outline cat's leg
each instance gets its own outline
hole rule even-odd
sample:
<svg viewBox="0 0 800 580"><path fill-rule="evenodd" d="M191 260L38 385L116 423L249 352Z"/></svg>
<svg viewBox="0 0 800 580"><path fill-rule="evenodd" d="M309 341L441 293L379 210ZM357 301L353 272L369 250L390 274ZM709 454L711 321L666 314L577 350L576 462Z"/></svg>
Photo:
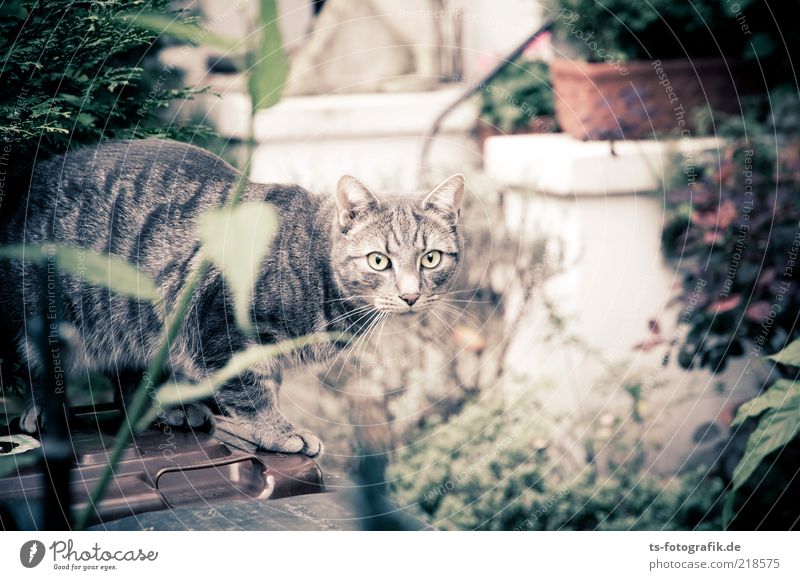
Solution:
<svg viewBox="0 0 800 580"><path fill-rule="evenodd" d="M281 378L279 370L271 369L267 371L249 370L241 374L239 379L229 383L219 390L216 397L223 410L237 420L251 432L256 442L265 450L289 453L302 453L310 457L320 456L324 449L321 440L309 430L295 427L279 410L278 399Z"/></svg>

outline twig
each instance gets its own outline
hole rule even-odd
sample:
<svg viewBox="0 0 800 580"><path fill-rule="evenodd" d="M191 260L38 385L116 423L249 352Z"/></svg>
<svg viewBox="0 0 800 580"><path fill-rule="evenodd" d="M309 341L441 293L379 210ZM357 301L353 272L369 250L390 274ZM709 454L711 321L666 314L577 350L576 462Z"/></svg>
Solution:
<svg viewBox="0 0 800 580"><path fill-rule="evenodd" d="M444 119L448 116L457 108L502 73L505 68L516 60L524 51L530 43L542 34L550 30L555 22L554 18L546 20L544 24L515 48L510 54L485 76L481 80L476 82L449 105L439 114L423 137L422 147L419 159L418 172L418 184L424 187L427 176L427 167L426 162L433 139L438 132Z"/></svg>

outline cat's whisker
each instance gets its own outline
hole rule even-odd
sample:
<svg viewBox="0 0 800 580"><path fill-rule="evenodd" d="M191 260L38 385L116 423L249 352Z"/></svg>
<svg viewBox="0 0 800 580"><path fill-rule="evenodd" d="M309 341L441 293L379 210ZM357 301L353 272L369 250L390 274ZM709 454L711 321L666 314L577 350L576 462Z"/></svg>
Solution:
<svg viewBox="0 0 800 580"><path fill-rule="evenodd" d="M376 322L383 314L382 312L376 310L377 314L368 320L366 324L366 329L363 330L351 347L348 354L343 362L336 379L338 381L346 365L351 363L362 343L364 343L371 329L372 329Z"/></svg>
<svg viewBox="0 0 800 580"><path fill-rule="evenodd" d="M446 329L452 329L448 322L444 320L444 319L436 310L432 309L431 314L435 317L444 325Z"/></svg>
<svg viewBox="0 0 800 580"><path fill-rule="evenodd" d="M476 286L476 287L465 289L446 291L437 293L436 296L446 296L454 294L469 293L467 292L477 293L485 288L482 286Z"/></svg>
<svg viewBox="0 0 800 580"><path fill-rule="evenodd" d="M375 358L379 358L380 354L378 349L382 335L386 325L387 320L389 319L389 315L386 315L383 319L381 323L380 329L378 330L378 334L375 343L376 348L375 349Z"/></svg>
<svg viewBox="0 0 800 580"><path fill-rule="evenodd" d="M441 322L445 329L445 331L435 338L438 340L442 337L444 337L447 332L452 332L453 328L440 314L432 310L431 313Z"/></svg>
<svg viewBox="0 0 800 580"><path fill-rule="evenodd" d="M471 304L476 302L468 300L462 301L456 301L449 299L445 299L443 300L437 301L437 304L469 314L474 314L469 311L465 305L462 305L462 303Z"/></svg>
<svg viewBox="0 0 800 580"><path fill-rule="evenodd" d="M385 312L381 312L379 316L372 322L369 328L365 333L365 338L363 342L363 349L367 348L374 332L374 330L380 322L390 315ZM366 350L362 350L362 355L364 351Z"/></svg>
<svg viewBox="0 0 800 580"><path fill-rule="evenodd" d="M344 353L346 363L353 349L359 344L366 332L374 321L381 313L376 307L369 311L362 314L354 324L359 324L360 328L353 332L353 336L348 341L340 351L335 359L331 363L329 371Z"/></svg>
<svg viewBox="0 0 800 580"><path fill-rule="evenodd" d="M336 323L349 317L363 312L369 309L375 307L370 304L369 305L365 305L349 311L327 322L327 326L331 327L330 326Z"/></svg>
<svg viewBox="0 0 800 580"><path fill-rule="evenodd" d="M362 324L369 324L369 316L375 313L379 312L376 308L370 307L365 311L358 313L358 318L351 323L343 332L345 335L352 328L363 321L365 319L367 319L367 322ZM354 339L356 339L360 336L360 332L357 330L352 333L353 335L347 344Z"/></svg>
<svg viewBox="0 0 800 580"><path fill-rule="evenodd" d="M432 309L432 314L445 326L445 331L440 336L445 334L447 331L451 332L455 332L455 326L451 323L444 319L439 313ZM475 332L481 334L483 326L477 326L468 320L467 321L467 325Z"/></svg>
<svg viewBox="0 0 800 580"><path fill-rule="evenodd" d="M361 367L364 359L362 349L366 349L369 341L369 335L382 316L381 314L374 319L362 336L362 338L358 344L354 345L351 352L351 356L348 362L353 365L356 371L356 380L360 380L361 376Z"/></svg>
<svg viewBox="0 0 800 580"><path fill-rule="evenodd" d="M454 333L455 327L449 323L438 313L432 311L432 314L438 318L440 322L444 325L447 330ZM480 328L476 328L470 324L472 330L478 333L482 332Z"/></svg>
<svg viewBox="0 0 800 580"><path fill-rule="evenodd" d="M348 340L328 366L328 368L321 380L324 382L329 375L331 370L342 355L344 353L348 350L348 348L353 341L357 341L360 337L359 333L354 333ZM362 320L369 317L369 316L380 312L374 308L363 314L342 332L345 333ZM341 375L341 370L339 375Z"/></svg>
<svg viewBox="0 0 800 580"><path fill-rule="evenodd" d="M466 319L474 324L479 327L485 326L485 323L480 320L474 313L470 312L464 308L456 305L446 304L448 303L442 303L442 307L446 309L446 310Z"/></svg>
<svg viewBox="0 0 800 580"><path fill-rule="evenodd" d="M360 306L347 311L336 317L329 322L333 322L354 314L365 310L374 307L372 304L365 304L367 305Z"/></svg>
<svg viewBox="0 0 800 580"><path fill-rule="evenodd" d="M370 310L363 310L363 311L352 313L337 320L333 320L327 324L326 328L330 329L330 331L335 332L340 329L335 326L340 323L343 324L347 324L347 319L353 316L357 316L367 314ZM351 322L351 323L346 330L340 331L344 334L355 324Z"/></svg>
<svg viewBox="0 0 800 580"><path fill-rule="evenodd" d="M439 321L443 327L443 329L440 333L439 330L434 327L433 332L434 336L432 341L436 342L445 338L448 332L453 332L453 326L447 321L437 312L435 308L432 308L430 311L431 315L435 317Z"/></svg>
<svg viewBox="0 0 800 580"><path fill-rule="evenodd" d="M372 295L349 295L351 296L342 297L323 301L322 304L327 304L337 302L343 302L361 299L367 299L372 300L376 297Z"/></svg>
<svg viewBox="0 0 800 580"><path fill-rule="evenodd" d="M474 330L479 331L485 327L485 323L483 323L472 313L462 308L442 302L440 305L447 311L459 317L463 317L465 320Z"/></svg>
<svg viewBox="0 0 800 580"><path fill-rule="evenodd" d="M359 362L359 377L361 375L364 359L365 355L366 356L369 345L373 338L375 338L374 342L375 346L374 354L377 359L378 351L377 344L378 346L379 335L376 337L378 333L378 325L382 329L389 316L388 312L383 314L373 326L370 335L365 342L361 354L361 358Z"/></svg>

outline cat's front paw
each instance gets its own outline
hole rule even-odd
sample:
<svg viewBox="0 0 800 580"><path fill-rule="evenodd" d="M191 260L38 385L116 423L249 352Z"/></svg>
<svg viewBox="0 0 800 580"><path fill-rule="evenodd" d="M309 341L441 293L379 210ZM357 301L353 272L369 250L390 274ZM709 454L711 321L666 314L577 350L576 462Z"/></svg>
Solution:
<svg viewBox="0 0 800 580"><path fill-rule="evenodd" d="M268 451L288 453L301 453L311 457L318 457L323 453L324 449L322 441L310 431L305 429L274 429L261 427L255 430L255 437L260 447Z"/></svg>
<svg viewBox="0 0 800 580"><path fill-rule="evenodd" d="M33 434L39 431L40 424L43 424L41 408L37 405L33 404L29 404L22 413L20 417L20 426L21 430L29 434Z"/></svg>
<svg viewBox="0 0 800 580"><path fill-rule="evenodd" d="M193 402L171 408L167 410L163 419L165 423L172 427L189 430L195 429L200 431L213 432L215 423L210 409L205 404Z"/></svg>

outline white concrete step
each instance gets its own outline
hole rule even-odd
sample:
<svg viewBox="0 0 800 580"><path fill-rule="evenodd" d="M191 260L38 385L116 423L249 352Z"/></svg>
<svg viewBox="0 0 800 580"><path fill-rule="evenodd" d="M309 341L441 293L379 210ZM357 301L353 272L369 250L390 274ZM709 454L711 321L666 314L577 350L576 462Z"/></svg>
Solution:
<svg viewBox="0 0 800 580"><path fill-rule="evenodd" d="M255 120L255 137L258 145L254 154L251 179L261 182L289 181L314 189L332 190L342 173L352 173L373 188L401 191L416 189L419 159L426 133L439 114L455 99L463 88L449 88L423 93L361 94L286 98L272 108L258 113ZM478 113L473 104L461 107L446 119L431 150L427 164L439 172L462 171L480 164L480 152L469 134Z"/></svg>

